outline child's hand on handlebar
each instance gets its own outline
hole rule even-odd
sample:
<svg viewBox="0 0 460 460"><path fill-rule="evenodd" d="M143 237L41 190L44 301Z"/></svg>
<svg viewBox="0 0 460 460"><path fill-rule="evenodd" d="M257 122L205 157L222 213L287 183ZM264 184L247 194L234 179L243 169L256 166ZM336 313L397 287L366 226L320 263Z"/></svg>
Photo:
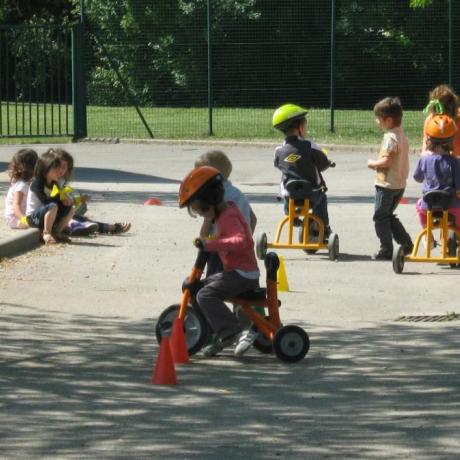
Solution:
<svg viewBox="0 0 460 460"><path fill-rule="evenodd" d="M204 244L203 239L202 239L198 237L193 240L193 245L199 249L203 249L205 248Z"/></svg>

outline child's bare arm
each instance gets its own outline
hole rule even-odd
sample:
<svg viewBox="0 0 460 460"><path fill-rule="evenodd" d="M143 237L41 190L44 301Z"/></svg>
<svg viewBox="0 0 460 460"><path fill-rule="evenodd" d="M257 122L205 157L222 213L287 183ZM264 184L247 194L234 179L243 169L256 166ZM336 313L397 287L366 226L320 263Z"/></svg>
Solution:
<svg viewBox="0 0 460 460"><path fill-rule="evenodd" d="M368 168L373 169L383 168L387 168L391 166L392 162L392 157L390 156L385 156L375 160L369 159L368 162Z"/></svg>
<svg viewBox="0 0 460 460"><path fill-rule="evenodd" d="M21 210L21 204L24 198L24 193L20 191L16 191L14 194L13 199L13 209L15 214L18 219L21 219L24 215Z"/></svg>

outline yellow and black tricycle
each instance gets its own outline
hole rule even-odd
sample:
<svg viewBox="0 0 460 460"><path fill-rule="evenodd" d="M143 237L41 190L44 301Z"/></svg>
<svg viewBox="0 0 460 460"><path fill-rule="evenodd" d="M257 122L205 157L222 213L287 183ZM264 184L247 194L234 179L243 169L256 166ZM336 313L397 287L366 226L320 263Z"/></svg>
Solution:
<svg viewBox="0 0 460 460"><path fill-rule="evenodd" d="M455 224L455 217L447 211L452 197L451 194L445 191L431 191L424 194L423 199L427 204L427 220L426 227L419 232L415 240L413 249L411 254L405 255L403 246L396 246L393 253L392 262L394 272L398 274L402 273L406 262L424 262L450 265L452 268L457 267L460 263L460 253L459 249L460 233ZM436 240L434 235L439 229L439 242Z"/></svg>
<svg viewBox="0 0 460 460"><path fill-rule="evenodd" d="M325 225L321 218L313 214L310 205L313 193L320 189L314 189L312 185L309 181L302 179L291 179L284 185L289 198L288 205L288 215L283 217L279 223L273 244L268 242L266 233L260 233L256 239L256 253L258 258L262 260L265 258L268 248L285 249L299 249L304 251L309 254L313 254L322 249L327 249L330 260L337 260L339 255L339 238L337 234L333 233L329 235L325 234ZM295 241L295 232L296 228L298 232L297 241Z"/></svg>

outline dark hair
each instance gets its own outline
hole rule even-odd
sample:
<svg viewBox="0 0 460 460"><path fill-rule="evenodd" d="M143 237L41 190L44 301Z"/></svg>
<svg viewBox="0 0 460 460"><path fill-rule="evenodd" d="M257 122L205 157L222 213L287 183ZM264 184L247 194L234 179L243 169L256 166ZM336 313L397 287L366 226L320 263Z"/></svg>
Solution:
<svg viewBox="0 0 460 460"><path fill-rule="evenodd" d="M373 111L376 117L380 117L384 119L388 118L392 118L394 127L400 126L402 119L403 112L401 102L398 97L386 97L375 104Z"/></svg>
<svg viewBox="0 0 460 460"><path fill-rule="evenodd" d="M432 138L428 136L426 140L426 148L431 151L435 149L440 146L447 154L453 150L453 138L447 139L438 139Z"/></svg>
<svg viewBox="0 0 460 460"><path fill-rule="evenodd" d="M286 124L280 127L281 131L285 134L287 135L288 133L294 129L298 129L302 124L306 122L307 119L305 115L300 116L302 117L294 118L293 120L289 120L285 122Z"/></svg>
<svg viewBox="0 0 460 460"><path fill-rule="evenodd" d="M448 85L443 84L436 87L430 91L429 96L430 100L439 100L442 106L443 112L448 115L455 120L457 120L460 101L459 97L455 93Z"/></svg>
<svg viewBox="0 0 460 460"><path fill-rule="evenodd" d="M66 150L57 148L53 150L56 152L58 158L60 159L62 165L63 160L67 163L68 167L66 174L65 173L64 178L67 182L71 177L73 172L74 164L74 160L71 154L69 154Z"/></svg>
<svg viewBox="0 0 460 460"><path fill-rule="evenodd" d="M36 164L35 171L34 173L35 177L44 180L46 183L46 177L50 169L56 168L61 165L61 161L57 154L56 150L51 147L48 151L41 155Z"/></svg>
<svg viewBox="0 0 460 460"><path fill-rule="evenodd" d="M22 180L28 182L32 178L34 174L34 170L38 159L38 155L34 150L30 149L21 149L15 153L10 163L9 167L9 171L10 177L12 181Z"/></svg>
<svg viewBox="0 0 460 460"><path fill-rule="evenodd" d="M205 212L209 210L212 206L217 206L221 204L224 200L224 195L223 176L219 174L206 184L195 194L193 198L188 205L188 211L191 216L195 216L191 208L192 202L197 202L198 207L201 211Z"/></svg>

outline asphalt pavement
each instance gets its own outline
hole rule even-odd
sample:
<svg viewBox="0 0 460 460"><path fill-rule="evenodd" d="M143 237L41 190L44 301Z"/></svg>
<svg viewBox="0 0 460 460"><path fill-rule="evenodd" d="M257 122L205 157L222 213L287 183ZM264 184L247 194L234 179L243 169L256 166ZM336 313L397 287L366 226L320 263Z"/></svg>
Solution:
<svg viewBox="0 0 460 460"><path fill-rule="evenodd" d="M212 148L198 143L110 144L81 143L64 146L76 159L74 187L93 196L87 215L103 222L132 221L132 230L125 235L76 238L71 245L41 246L0 262L0 445L2 458L163 458L173 459L312 458L378 458L457 459L460 446L459 346L458 321L397 321L403 315L427 319L459 311L457 293L459 270L433 264L407 264L402 275L394 274L390 262L375 262L369 257L379 246L373 230L373 172L366 168L367 160L376 150L335 148L329 154L338 167L326 171L331 225L340 238L340 260L331 263L325 250L311 256L298 250L278 251L284 257L290 291L280 293L282 322L302 326L311 338L311 350L302 362L290 365L252 350L241 359L234 359L230 349L211 359L195 355L190 365L177 367L177 386L151 386L150 379L159 348L154 337L154 323L164 308L179 301L181 283L190 270L196 253L191 241L198 234L199 222L177 207L178 185L198 155ZM233 160L232 182L247 194L258 218L256 234L262 231L272 240L283 208L276 200L279 175L272 165L273 151L270 145L227 144L219 146ZM398 214L413 237L419 229L414 206L421 187L410 180ZM0 146L0 195L4 196L9 184L5 169L17 146ZM1 230L0 244L26 233ZM148 206L143 203L154 196L161 204ZM48 146L40 145L35 148L40 154ZM412 171L418 156L411 155Z"/></svg>

